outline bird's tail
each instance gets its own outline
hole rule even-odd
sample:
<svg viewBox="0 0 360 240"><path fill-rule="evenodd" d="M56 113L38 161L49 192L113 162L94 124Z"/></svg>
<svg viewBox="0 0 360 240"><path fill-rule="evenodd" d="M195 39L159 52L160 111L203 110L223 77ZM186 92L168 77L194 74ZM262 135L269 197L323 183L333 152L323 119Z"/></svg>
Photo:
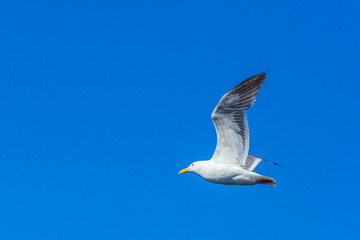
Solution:
<svg viewBox="0 0 360 240"><path fill-rule="evenodd" d="M274 187L276 187L276 183L275 179L269 177L263 176L262 175L260 179L259 179L257 183L268 185Z"/></svg>

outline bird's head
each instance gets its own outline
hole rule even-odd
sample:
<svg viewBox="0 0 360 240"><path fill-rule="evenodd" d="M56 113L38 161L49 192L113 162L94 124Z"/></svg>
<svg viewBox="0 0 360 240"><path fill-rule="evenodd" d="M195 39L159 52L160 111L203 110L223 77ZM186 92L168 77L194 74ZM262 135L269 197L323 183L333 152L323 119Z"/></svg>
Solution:
<svg viewBox="0 0 360 240"><path fill-rule="evenodd" d="M203 164L201 164L205 161L196 161L198 162L194 162L191 164L186 168L180 171L179 174L182 174L187 172L198 173L200 169Z"/></svg>

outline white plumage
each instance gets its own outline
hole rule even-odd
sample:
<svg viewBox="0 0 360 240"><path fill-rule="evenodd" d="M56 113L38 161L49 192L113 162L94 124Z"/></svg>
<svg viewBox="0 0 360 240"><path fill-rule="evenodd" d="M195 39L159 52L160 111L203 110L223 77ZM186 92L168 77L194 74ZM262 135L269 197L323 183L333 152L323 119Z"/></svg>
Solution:
<svg viewBox="0 0 360 240"><path fill-rule="evenodd" d="M249 154L249 133L248 124L245 111L251 107L255 102L257 93L264 79L266 74L262 73L249 78L239 84L223 96L215 108L211 116L215 125L217 136L217 145L214 154L210 160L206 161L198 161L193 163L187 168L180 171L180 174L187 172L191 172L196 174L210 182L231 185L253 185L259 183L275 186L275 179L263 176L252 171L262 159ZM276 163L265 160L271 163L278 165Z"/></svg>

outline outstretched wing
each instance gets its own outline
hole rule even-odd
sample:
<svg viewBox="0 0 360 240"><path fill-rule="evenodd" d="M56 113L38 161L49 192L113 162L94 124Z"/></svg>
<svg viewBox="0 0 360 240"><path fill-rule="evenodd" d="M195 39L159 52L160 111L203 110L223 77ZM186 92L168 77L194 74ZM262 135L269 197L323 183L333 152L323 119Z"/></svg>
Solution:
<svg viewBox="0 0 360 240"><path fill-rule="evenodd" d="M230 91L223 96L215 108L211 116L215 126L217 134L217 147L211 160L225 163L238 164L244 167L248 155L249 145L249 130L245 111L251 107L255 101L257 93L265 77L266 73L261 73L245 80L236 86Z"/></svg>
<svg viewBox="0 0 360 240"><path fill-rule="evenodd" d="M263 159L250 154L248 154L245 164L244 168L249 171L253 171L258 164L262 161L265 161L278 166L282 166L281 165L275 162L270 161L266 159Z"/></svg>
<svg viewBox="0 0 360 240"><path fill-rule="evenodd" d="M248 154L245 164L244 168L248 170L249 171L250 171L254 170L256 166L260 163L262 159L253 155Z"/></svg>

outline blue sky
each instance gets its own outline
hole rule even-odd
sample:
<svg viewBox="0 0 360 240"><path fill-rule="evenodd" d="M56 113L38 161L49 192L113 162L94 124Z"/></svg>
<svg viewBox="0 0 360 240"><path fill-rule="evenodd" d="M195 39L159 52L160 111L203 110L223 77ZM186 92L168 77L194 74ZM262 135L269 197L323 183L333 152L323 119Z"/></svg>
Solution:
<svg viewBox="0 0 360 240"><path fill-rule="evenodd" d="M305 239L359 239L360 206L359 182L360 104L359 90L360 34L359 1L188 1L20 1L2 2L0 9L0 113L0 239ZM178 175L178 171L194 161L210 159L216 144L216 136L210 115L221 96L243 79L262 72L267 73L256 103L248 112L250 131L250 153L283 164L283 169L263 162L255 170L278 181L278 188L261 185L248 187L211 184L192 174Z"/></svg>

